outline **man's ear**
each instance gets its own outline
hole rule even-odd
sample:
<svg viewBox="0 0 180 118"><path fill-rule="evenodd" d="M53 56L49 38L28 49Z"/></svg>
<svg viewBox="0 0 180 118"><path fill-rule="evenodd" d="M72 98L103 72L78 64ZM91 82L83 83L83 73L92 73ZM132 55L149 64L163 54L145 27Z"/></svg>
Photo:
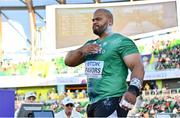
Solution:
<svg viewBox="0 0 180 118"><path fill-rule="evenodd" d="M109 21L108 25L112 26L113 22L112 23L112 19L109 19Z"/></svg>

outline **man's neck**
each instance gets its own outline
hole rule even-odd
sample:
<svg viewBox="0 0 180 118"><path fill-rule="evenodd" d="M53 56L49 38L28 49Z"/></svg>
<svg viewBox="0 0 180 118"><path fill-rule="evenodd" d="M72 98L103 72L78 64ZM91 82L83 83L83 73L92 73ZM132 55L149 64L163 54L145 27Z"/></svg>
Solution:
<svg viewBox="0 0 180 118"><path fill-rule="evenodd" d="M69 118L70 118L71 114L71 112L65 112L66 116Z"/></svg>
<svg viewBox="0 0 180 118"><path fill-rule="evenodd" d="M99 37L100 40L103 40L104 38L109 36L113 34L112 29L112 27L108 27L105 32L101 35Z"/></svg>
<svg viewBox="0 0 180 118"><path fill-rule="evenodd" d="M100 36L99 37L100 40L102 40L107 37L113 34L113 32L107 32L109 33L104 33Z"/></svg>

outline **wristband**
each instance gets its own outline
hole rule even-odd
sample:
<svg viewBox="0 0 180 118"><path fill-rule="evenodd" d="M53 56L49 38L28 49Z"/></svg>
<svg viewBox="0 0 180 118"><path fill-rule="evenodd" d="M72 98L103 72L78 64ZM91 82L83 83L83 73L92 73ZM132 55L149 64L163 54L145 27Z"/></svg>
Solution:
<svg viewBox="0 0 180 118"><path fill-rule="evenodd" d="M130 82L130 85L136 86L140 91L142 87L142 80L138 78L132 78Z"/></svg>
<svg viewBox="0 0 180 118"><path fill-rule="evenodd" d="M140 91L142 87L142 80L138 78L132 78L130 82L130 84L128 90L130 92L134 94L135 96L136 94L136 97L140 95Z"/></svg>

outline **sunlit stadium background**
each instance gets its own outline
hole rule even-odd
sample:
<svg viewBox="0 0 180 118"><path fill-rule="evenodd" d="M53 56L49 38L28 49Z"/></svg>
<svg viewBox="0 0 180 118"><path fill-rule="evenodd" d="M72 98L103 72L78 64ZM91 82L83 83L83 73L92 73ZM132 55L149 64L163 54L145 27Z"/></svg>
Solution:
<svg viewBox="0 0 180 118"><path fill-rule="evenodd" d="M153 116L161 113L165 113L162 115L170 115L174 117L180 115L180 30L180 1L176 0L0 0L0 89L11 89L15 90L15 110L24 99L25 94L30 91L36 92L37 97L37 101L45 103L44 109L52 109L56 114L61 108L60 103L63 98L67 95L73 98L76 102L80 104L82 109L82 114L85 114L86 106L88 102L88 97L86 91L86 77L84 74L84 64L74 68L67 67L64 63L64 58L67 52L78 47L90 39L95 38L91 30L91 25L92 13L98 8L107 8L114 14L114 23L113 30L129 37L134 40L137 45L142 56L142 60L146 70L143 86L143 88L140 105L137 105L130 113L131 116Z"/></svg>

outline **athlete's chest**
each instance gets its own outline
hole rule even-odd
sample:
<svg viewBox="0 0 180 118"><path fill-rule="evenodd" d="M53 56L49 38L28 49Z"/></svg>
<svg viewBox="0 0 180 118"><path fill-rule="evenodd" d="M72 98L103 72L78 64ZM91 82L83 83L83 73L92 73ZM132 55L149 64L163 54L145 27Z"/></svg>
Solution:
<svg viewBox="0 0 180 118"><path fill-rule="evenodd" d="M100 50L98 54L90 55L89 55L87 59L90 60L105 60L103 61L108 60L115 58L120 56L118 56L119 42L115 40L106 40L108 41L97 42L98 46L99 44Z"/></svg>

